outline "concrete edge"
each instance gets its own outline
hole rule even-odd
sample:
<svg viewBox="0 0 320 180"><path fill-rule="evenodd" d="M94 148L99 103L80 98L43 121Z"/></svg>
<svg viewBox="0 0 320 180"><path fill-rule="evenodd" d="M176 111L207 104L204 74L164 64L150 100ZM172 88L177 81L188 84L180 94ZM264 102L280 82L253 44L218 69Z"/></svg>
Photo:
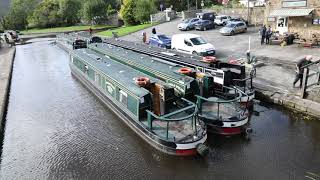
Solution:
<svg viewBox="0 0 320 180"><path fill-rule="evenodd" d="M2 82L4 87L2 92L0 92L0 100L1 98L0 107L0 117L1 122L0 126L1 136L4 130L6 114L7 112L7 108L9 100L9 94L11 85L11 81L13 68L14 60L16 52L16 48L14 46L13 50L8 52L9 54L7 59L3 59L6 61L7 60L8 62L3 65L5 67L2 67L3 71L4 75L0 75L1 78L0 81L2 85Z"/></svg>
<svg viewBox="0 0 320 180"><path fill-rule="evenodd" d="M319 103L305 99L302 99L296 96L288 94L276 94L266 91L256 91L256 97L259 99L270 103L279 105L291 110L315 117L315 118L319 119L320 115L320 103Z"/></svg>

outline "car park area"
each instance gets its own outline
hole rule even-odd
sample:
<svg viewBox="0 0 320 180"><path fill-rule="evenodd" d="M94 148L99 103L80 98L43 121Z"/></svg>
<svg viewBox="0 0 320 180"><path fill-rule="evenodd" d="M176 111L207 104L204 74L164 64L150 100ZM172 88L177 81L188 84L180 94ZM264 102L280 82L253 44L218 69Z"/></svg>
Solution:
<svg viewBox="0 0 320 180"><path fill-rule="evenodd" d="M260 40L259 27L248 27L246 33L242 33L236 34L232 36L224 36L220 34L220 30L223 26L216 26L216 28L205 31L190 30L188 31L181 31L177 28L178 24L182 22L181 17L172 21L164 23L154 26L159 34L164 34L170 37L176 34L183 34L187 33L199 35L208 42L214 45L216 49L216 55L218 58L223 57L227 57L240 54L245 54L249 47L249 37L250 39L250 47L253 54L261 59L278 62L279 61L283 61L287 62L294 63L300 58L307 54L311 54L315 56L319 56L317 48L301 48L296 45L287 46L283 47L271 45L260 45ZM121 37L121 38L129 41L142 42L142 31L138 31L127 36ZM147 33L148 39L152 34L152 27L142 30Z"/></svg>

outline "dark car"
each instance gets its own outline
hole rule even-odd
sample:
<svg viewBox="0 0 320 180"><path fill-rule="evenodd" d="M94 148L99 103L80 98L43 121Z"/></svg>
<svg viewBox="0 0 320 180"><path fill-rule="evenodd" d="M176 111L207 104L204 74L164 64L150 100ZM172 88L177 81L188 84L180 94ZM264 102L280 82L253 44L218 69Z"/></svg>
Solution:
<svg viewBox="0 0 320 180"><path fill-rule="evenodd" d="M244 22L248 27L248 21L242 18L237 17L233 17L228 21L231 22L237 22L241 21Z"/></svg>
<svg viewBox="0 0 320 180"><path fill-rule="evenodd" d="M202 20L207 20L214 21L216 14L217 13L212 12L209 12L205 13L197 13L197 18L201 19Z"/></svg>
<svg viewBox="0 0 320 180"><path fill-rule="evenodd" d="M162 48L171 49L171 38L167 37L166 35L160 34L158 35L153 35L153 36L149 38L149 44L152 45L157 46Z"/></svg>
<svg viewBox="0 0 320 180"><path fill-rule="evenodd" d="M197 22L195 26L195 29L198 30L205 31L209 29L214 29L215 27L215 25L213 21L207 20L201 20Z"/></svg>
<svg viewBox="0 0 320 180"><path fill-rule="evenodd" d="M90 40L90 43L102 43L102 39L101 38L97 36L93 36Z"/></svg>
<svg viewBox="0 0 320 180"><path fill-rule="evenodd" d="M83 40L79 39L77 39L73 42L72 46L73 44L73 49L76 49L87 48L87 42Z"/></svg>

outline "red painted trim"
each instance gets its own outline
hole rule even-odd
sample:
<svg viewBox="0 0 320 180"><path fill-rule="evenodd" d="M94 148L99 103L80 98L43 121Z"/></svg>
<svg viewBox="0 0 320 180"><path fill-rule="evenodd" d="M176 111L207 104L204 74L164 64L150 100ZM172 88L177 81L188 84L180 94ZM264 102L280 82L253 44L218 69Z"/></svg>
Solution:
<svg viewBox="0 0 320 180"><path fill-rule="evenodd" d="M199 154L198 153L196 149L195 148L193 149L176 149L176 155L181 156L191 156Z"/></svg>
<svg viewBox="0 0 320 180"><path fill-rule="evenodd" d="M241 134L242 132L242 128L240 127L231 127L229 128L221 128L220 134L225 135L234 135Z"/></svg>

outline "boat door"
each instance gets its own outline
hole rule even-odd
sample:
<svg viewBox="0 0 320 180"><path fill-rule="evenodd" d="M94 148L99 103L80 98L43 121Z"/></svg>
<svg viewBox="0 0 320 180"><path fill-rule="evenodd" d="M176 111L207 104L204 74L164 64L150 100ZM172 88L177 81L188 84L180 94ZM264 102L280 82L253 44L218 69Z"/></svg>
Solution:
<svg viewBox="0 0 320 180"><path fill-rule="evenodd" d="M288 17L278 17L277 20L277 31L279 31L279 34L283 35L283 34L288 32Z"/></svg>

